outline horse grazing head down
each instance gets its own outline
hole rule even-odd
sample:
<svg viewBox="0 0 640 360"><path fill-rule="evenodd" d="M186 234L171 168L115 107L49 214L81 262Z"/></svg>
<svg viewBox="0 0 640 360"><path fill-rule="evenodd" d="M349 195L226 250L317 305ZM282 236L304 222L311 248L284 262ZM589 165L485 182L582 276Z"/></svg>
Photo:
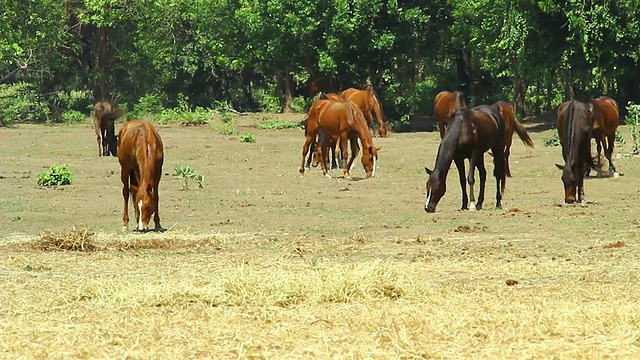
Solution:
<svg viewBox="0 0 640 360"><path fill-rule="evenodd" d="M158 187L162 171L163 159L163 146L161 138L152 124L143 120L134 120L125 124L120 130L118 140L118 156L121 167L121 180L123 184L122 192L124 200L123 229L127 230L129 221L128 210L128 200L131 195L135 211L137 227L140 231L148 230L152 214L156 230L162 230L158 210Z"/></svg>
<svg viewBox="0 0 640 360"><path fill-rule="evenodd" d="M431 170L426 167L425 166L425 170L428 175L428 178L426 182L426 188L425 211L431 213L435 212L436 207L441 198L442 198L446 191L446 174L443 173L437 170Z"/></svg>
<svg viewBox="0 0 640 360"><path fill-rule="evenodd" d="M378 151L382 147L376 147L371 145L364 149L363 150L363 155L361 159L362 164L366 174L367 178L371 177L375 177L375 173L377 165L378 155Z"/></svg>

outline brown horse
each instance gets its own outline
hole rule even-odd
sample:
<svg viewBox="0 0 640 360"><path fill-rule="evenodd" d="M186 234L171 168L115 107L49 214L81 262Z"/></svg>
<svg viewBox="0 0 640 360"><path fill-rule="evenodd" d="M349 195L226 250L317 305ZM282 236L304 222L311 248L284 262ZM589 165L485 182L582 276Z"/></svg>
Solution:
<svg viewBox="0 0 640 360"><path fill-rule="evenodd" d="M525 128L523 126L517 119L515 115L515 109L511 104L505 101L499 101L491 105L499 111L505 122L505 151L504 151L506 171L506 176L511 177L509 162L510 148L512 144L514 130L526 146L533 148L534 144Z"/></svg>
<svg viewBox="0 0 640 360"><path fill-rule="evenodd" d="M446 192L446 178L452 161L454 161L458 170L460 183L462 191L462 210L467 210L469 199L466 191L464 159L469 159L470 165L468 179L471 203L475 201L473 186L474 186L474 168L478 168L480 180L480 188L476 209L480 210L483 204L486 179L486 171L484 163L484 154L489 148L493 151L494 171L497 186L496 197L496 208L501 208L501 201L506 182L504 148L505 150L505 124L500 114L495 108L485 105L481 105L473 108L463 107L455 111L451 118L446 132L439 146L435 164L433 171L425 167L427 173L425 211L434 212L439 201Z"/></svg>
<svg viewBox="0 0 640 360"><path fill-rule="evenodd" d="M356 105L368 119L370 122L374 122L374 115L377 122L378 128L377 130L380 137L387 137L388 125L385 121L385 117L380 100L376 92L372 89L361 90L353 88L348 88L340 93L339 95L346 99L353 101Z"/></svg>
<svg viewBox="0 0 640 360"><path fill-rule="evenodd" d="M434 101L434 110L438 123L441 139L444 138L445 131L450 121L452 114L458 109L467 105L461 92L457 91L452 92L446 91L442 91L435 96Z"/></svg>
<svg viewBox="0 0 640 360"><path fill-rule="evenodd" d="M565 165L555 165L564 172L561 178L563 182L565 191L565 195L564 199L565 203L575 203L576 200L584 205L585 204L583 183L586 171L591 168L594 168L594 160L591 155L591 146L590 142L593 126L592 116L588 106L581 102L574 100L563 103L557 108L557 128L562 147L562 153Z"/></svg>
<svg viewBox="0 0 640 360"><path fill-rule="evenodd" d="M136 120L125 123L119 132L118 143L118 157L121 168L121 180L123 184L122 194L124 199L123 228L126 232L129 220L128 211L128 203L130 192L135 211L136 221L140 231L147 230L151 216L154 215L155 230L162 231L158 209L159 200L158 187L162 173L163 157L163 144L160 136L153 125L149 122L144 120Z"/></svg>
<svg viewBox="0 0 640 360"><path fill-rule="evenodd" d="M328 148L332 141L339 142L344 166L343 171L346 178L350 177L349 170L359 150L357 139L359 138L363 148L363 152L361 161L365 170L367 178L375 176L375 172L379 149L374 146L366 121L362 113L352 101L339 101L327 99L318 99L313 103L308 115L308 120L305 133L306 137L302 153L302 160L299 171L302 176L305 170L304 164L311 145L316 139L318 132L322 130L324 137L321 147L323 173L325 177L330 177L327 172L327 166ZM347 161L347 144L349 139L352 139L351 144L352 153L350 161Z"/></svg>
<svg viewBox="0 0 640 360"><path fill-rule="evenodd" d="M617 102L609 97L599 97L588 102L592 108L594 125L591 137L596 140L597 148L597 156L598 168L601 168L601 156L603 148L605 156L609 163L609 176L617 176L619 175L612 161L612 155L615 143L615 135L619 121L619 111ZM597 176L602 176L601 171Z"/></svg>
<svg viewBox="0 0 640 360"><path fill-rule="evenodd" d="M113 122L124 115L124 109L119 108L114 109L112 104L106 101L102 101L95 104L93 112L93 123L98 145L98 156L109 156L110 153L113 156L117 156L117 141L115 133L115 126Z"/></svg>

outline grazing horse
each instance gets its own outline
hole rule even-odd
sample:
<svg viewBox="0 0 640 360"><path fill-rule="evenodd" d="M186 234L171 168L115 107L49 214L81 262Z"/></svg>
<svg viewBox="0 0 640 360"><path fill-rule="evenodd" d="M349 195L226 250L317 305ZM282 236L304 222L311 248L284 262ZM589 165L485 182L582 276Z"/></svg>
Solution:
<svg viewBox="0 0 640 360"><path fill-rule="evenodd" d="M344 177L350 177L349 170L359 150L357 139L359 138L363 148L363 152L361 161L367 177L374 177L378 156L377 152L379 148L375 148L371 135L368 130L367 123L362 113L352 101L339 101L321 98L315 101L309 110L307 126L305 133L306 137L302 153L302 160L299 171L302 176L305 170L304 164L311 145L316 139L318 132L322 130L324 137L321 147L323 173L325 177L330 177L327 172L327 166L328 148L332 141L339 142L343 164ZM347 162L347 143L351 138L351 158Z"/></svg>
<svg viewBox="0 0 640 360"><path fill-rule="evenodd" d="M484 154L489 148L493 151L494 173L497 187L496 196L496 208L501 208L501 201L505 186L506 177L505 170L505 158L503 154L505 147L505 124L500 114L495 108L485 105L481 105L471 108L463 107L455 111L451 118L446 132L438 148L435 165L433 171L425 167L427 173L425 211L430 213L435 211L437 204L446 191L446 178L452 161L454 161L458 170L460 183L462 191L462 210L467 210L469 199L466 191L464 159L469 159L470 165L468 180L470 188L470 200L474 203L474 167L478 168L480 180L480 188L476 209L480 210L483 204L486 179L486 171L484 163Z"/></svg>
<svg viewBox="0 0 640 360"><path fill-rule="evenodd" d="M615 143L615 134L618 126L619 118L619 111L617 102L609 97L599 97L588 102L592 108L594 125L591 137L596 139L597 149L597 155L598 167L601 168L601 155L603 147L605 156L609 163L609 176L618 176L617 171L612 161L612 155ZM600 171L598 176L602 175Z"/></svg>
<svg viewBox="0 0 640 360"><path fill-rule="evenodd" d="M378 135L381 137L387 137L388 125L385 121L385 117L380 100L376 92L372 89L361 90L353 88L348 88L340 93L339 95L348 100L352 100L368 120L373 123L374 115L378 125Z"/></svg>
<svg viewBox="0 0 640 360"><path fill-rule="evenodd" d="M162 230L158 209L159 198L158 187L162 173L163 158L163 144L160 136L153 125L149 122L144 120L134 120L124 124L118 134L118 157L121 168L121 180L123 184L122 194L124 199L123 230L127 231L129 222L128 209L128 203L130 192L135 211L136 221L140 231L147 230L152 213L156 230Z"/></svg>
<svg viewBox="0 0 640 360"><path fill-rule="evenodd" d="M98 156L109 156L110 153L113 156L117 156L117 141L115 133L115 128L114 121L124 115L124 109L114 109L111 103L106 101L102 101L95 104L93 112L93 121L96 138L98 145Z"/></svg>
<svg viewBox="0 0 640 360"><path fill-rule="evenodd" d="M452 115L456 110L467 105L461 92L457 91L452 92L446 91L442 91L435 96L434 101L434 110L438 123L441 139L444 139L445 130L449 123Z"/></svg>
<svg viewBox="0 0 640 360"><path fill-rule="evenodd" d="M504 154L505 158L506 176L511 177L509 162L510 148L512 144L514 130L526 146L533 148L534 144L527 131L517 119L515 115L515 109L511 104L505 101L499 101L491 105L499 111L505 122L505 149Z"/></svg>
<svg viewBox="0 0 640 360"><path fill-rule="evenodd" d="M584 205L585 204L583 183L586 171L594 166L594 160L591 155L591 146L590 142L593 126L593 121L588 106L581 102L573 100L564 103L559 106L557 110L557 128L559 137L561 141L562 153L565 164L563 165L556 164L557 167L563 171L561 179L563 181L565 192L564 202L569 204L577 201Z"/></svg>

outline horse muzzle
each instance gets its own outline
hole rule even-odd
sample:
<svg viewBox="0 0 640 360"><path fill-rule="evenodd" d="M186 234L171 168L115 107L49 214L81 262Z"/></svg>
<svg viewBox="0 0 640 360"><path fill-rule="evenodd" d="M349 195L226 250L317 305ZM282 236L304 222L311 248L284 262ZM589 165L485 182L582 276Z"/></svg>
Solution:
<svg viewBox="0 0 640 360"><path fill-rule="evenodd" d="M426 205L425 210L428 213L434 213L435 211L435 207L427 206Z"/></svg>

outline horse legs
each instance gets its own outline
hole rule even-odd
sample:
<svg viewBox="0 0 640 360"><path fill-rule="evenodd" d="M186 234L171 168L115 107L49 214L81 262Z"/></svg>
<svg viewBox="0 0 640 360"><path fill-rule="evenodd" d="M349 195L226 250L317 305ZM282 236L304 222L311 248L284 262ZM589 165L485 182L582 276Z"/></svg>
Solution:
<svg viewBox="0 0 640 360"><path fill-rule="evenodd" d="M510 134L508 133L506 134L505 145L504 153L505 163L505 168L506 176L508 177L512 177L510 170L509 160L510 154L510 148L512 144L513 136L513 129Z"/></svg>
<svg viewBox="0 0 640 360"><path fill-rule="evenodd" d="M347 148L348 140L348 132L345 132L340 134L340 153L343 163L343 173L345 178L350 178L350 163L348 160L348 152Z"/></svg>
<svg viewBox="0 0 640 360"><path fill-rule="evenodd" d="M352 168L353 163L358 154L360 150L359 144L358 143L358 139L357 135L350 135L349 137L349 141L351 149L351 155L348 162L347 166L350 171Z"/></svg>
<svg viewBox="0 0 640 360"><path fill-rule="evenodd" d="M130 171L124 167L122 167L121 172L121 180L123 184L122 194L124 199L123 218L123 231L127 231L128 229L129 218L128 211L128 203L130 192L129 185L129 181Z"/></svg>
<svg viewBox="0 0 640 360"><path fill-rule="evenodd" d="M476 165L478 169L480 182L480 187L479 191L478 200L476 204L476 210L481 210L483 205L485 193L486 179L486 169L484 161L484 157L485 156L481 155L478 160L477 165Z"/></svg>
<svg viewBox="0 0 640 360"><path fill-rule="evenodd" d="M502 207L501 202L505 188L506 184L505 158L503 153L501 153L504 149L504 145L501 147L497 146L493 149L494 155L494 171L493 173L496 180L496 208L501 209Z"/></svg>
<svg viewBox="0 0 640 360"><path fill-rule="evenodd" d="M300 175L303 176L305 171L305 160L310 148L311 144L315 141L316 137L316 129L308 129L307 135L305 141L303 145L302 155L302 159L301 164L299 170ZM326 170L326 165L325 163L324 169Z"/></svg>
<svg viewBox="0 0 640 360"><path fill-rule="evenodd" d="M479 158L484 155L482 154L478 155L478 151L473 151L471 156L469 159L470 168L469 169L468 179L467 179L469 186L469 192L470 202L473 203L476 201L474 192L475 176L475 169L480 160Z"/></svg>
<svg viewBox="0 0 640 360"><path fill-rule="evenodd" d="M330 144L332 140L332 138L328 137L324 137L323 141L321 144L321 161L322 165L323 175L328 178L332 178L331 177L328 173L327 164L328 166L329 148Z"/></svg>
<svg viewBox="0 0 640 360"><path fill-rule="evenodd" d="M160 164L156 163L156 172L154 175L154 180L153 185L154 183L155 201L155 209L154 218L155 230L160 231L164 230L160 224L159 207L159 184L162 173L161 169L162 165L160 162Z"/></svg>
<svg viewBox="0 0 640 360"><path fill-rule="evenodd" d="M458 169L460 184L462 192L462 205L461 210L468 210L468 198L466 190L465 168L464 165L464 158L456 158L454 159L457 169Z"/></svg>
<svg viewBox="0 0 640 360"><path fill-rule="evenodd" d="M601 158L603 147L604 146L605 147L604 151L606 156L607 152L605 140L605 135L601 135L596 138L597 150L597 155L598 177L602 177L602 162ZM584 170L586 171L590 171L590 168L586 167L588 168Z"/></svg>
<svg viewBox="0 0 640 360"><path fill-rule="evenodd" d="M605 149L605 155L607 159L609 162L609 176L614 176L618 173L612 161L612 155L615 143L615 133L612 135L607 136L608 143L606 148Z"/></svg>

